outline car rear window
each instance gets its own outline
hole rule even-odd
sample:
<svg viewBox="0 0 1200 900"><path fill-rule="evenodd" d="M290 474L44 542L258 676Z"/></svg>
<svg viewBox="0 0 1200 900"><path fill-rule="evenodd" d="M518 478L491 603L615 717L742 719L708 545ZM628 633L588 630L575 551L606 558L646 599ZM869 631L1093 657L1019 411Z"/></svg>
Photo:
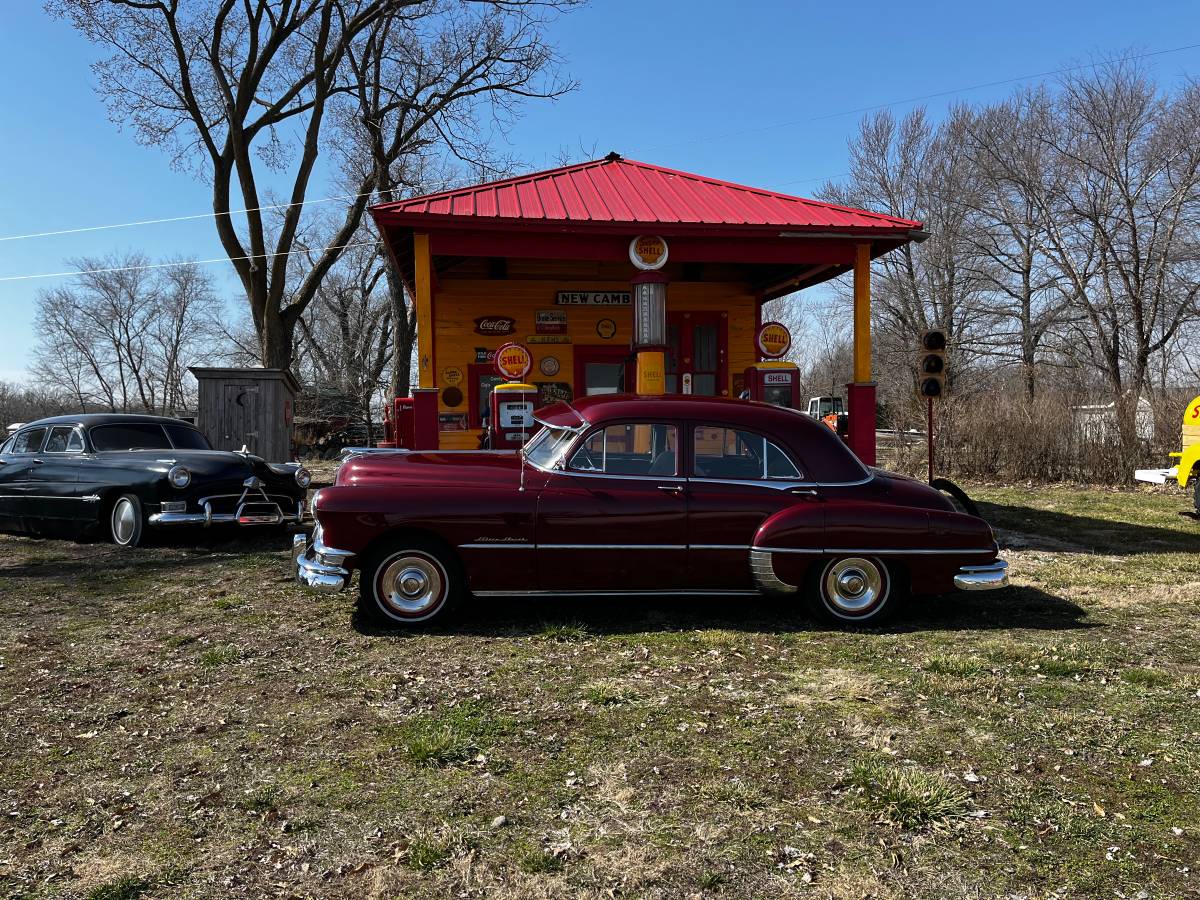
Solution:
<svg viewBox="0 0 1200 900"><path fill-rule="evenodd" d="M211 450L211 446L203 434L196 429L180 425L165 425L164 427L169 436L172 443L176 449L197 450Z"/></svg>
<svg viewBox="0 0 1200 900"><path fill-rule="evenodd" d="M173 449L162 426L151 423L123 423L117 424L98 425L90 430L93 445L97 451L160 449Z"/></svg>

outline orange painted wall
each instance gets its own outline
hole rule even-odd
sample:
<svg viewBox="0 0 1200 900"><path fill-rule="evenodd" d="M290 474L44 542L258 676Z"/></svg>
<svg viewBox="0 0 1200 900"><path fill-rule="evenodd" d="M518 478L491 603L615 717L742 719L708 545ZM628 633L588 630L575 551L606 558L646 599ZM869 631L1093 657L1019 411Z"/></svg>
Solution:
<svg viewBox="0 0 1200 900"><path fill-rule="evenodd" d="M433 303L433 361L435 385L440 391L439 414L468 414L469 366L476 362L476 348L494 349L511 340L528 345L535 362L526 382L566 382L574 387L575 348L583 346L629 348L632 322L632 307L555 305L558 291L629 291L633 269L626 263L577 263L554 261L507 260L507 278L488 278L487 260L469 260L444 270L439 259L437 287ZM702 281L684 281L682 269L668 267L668 311L717 311L727 316L727 383L722 387L732 395L734 380L754 361L755 297L746 283L732 280L736 270L706 267ZM535 333L535 313L539 310L566 311L568 343L539 344L528 341ZM474 319L483 316L507 316L516 320L513 334L505 336L479 335L474 330ZM478 446L479 430L441 432L439 438L442 449L469 449ZM461 376L462 403L453 407L447 405L444 390L457 375ZM616 333L607 341L597 333L597 324L607 317L617 325ZM549 355L559 361L559 372L554 377L541 374L540 362Z"/></svg>

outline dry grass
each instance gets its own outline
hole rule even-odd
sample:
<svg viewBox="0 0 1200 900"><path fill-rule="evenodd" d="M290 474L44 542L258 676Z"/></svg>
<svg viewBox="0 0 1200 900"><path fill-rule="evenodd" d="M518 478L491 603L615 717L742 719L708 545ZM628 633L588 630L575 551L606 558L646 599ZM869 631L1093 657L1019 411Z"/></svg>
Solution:
<svg viewBox="0 0 1200 900"><path fill-rule="evenodd" d="M284 541L161 547L120 554L106 546L0 539L0 895L44 898L411 897L563 898L1025 896L1194 896L1197 892L1200 747L1200 526L1176 515L1186 500L1166 494L976 486L986 514L1004 530L1018 586L1009 593L921 601L884 632L831 632L778 603L745 604L735 611L715 601L518 601L469 605L457 622L418 635L386 635L362 629L347 598L306 596L289 581Z"/></svg>

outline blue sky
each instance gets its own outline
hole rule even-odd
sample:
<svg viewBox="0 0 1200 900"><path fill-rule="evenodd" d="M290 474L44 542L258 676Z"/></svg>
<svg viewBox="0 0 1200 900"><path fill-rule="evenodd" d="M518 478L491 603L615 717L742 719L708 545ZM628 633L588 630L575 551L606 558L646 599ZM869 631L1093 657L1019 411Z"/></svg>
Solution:
<svg viewBox="0 0 1200 900"><path fill-rule="evenodd" d="M864 107L1056 69L1130 47L1149 52L1200 42L1200 21L1194 3L1055 2L868 4L701 0L593 0L592 5L562 18L553 33L579 90L560 101L531 105L508 136L509 150L533 169L552 166L562 150L578 158L581 146L721 178L803 195L815 191L823 179L846 172L846 143L861 115L832 115ZM206 187L108 121L91 84L92 47L30 0L6 4L0 41L0 236L206 212L211 206ZM63 271L68 257L137 250L155 258L180 255L203 259L222 256L210 219L0 243L0 277ZM32 320L36 294L62 280L0 281L0 380L18 380L36 350ZM1165 87L1200 73L1200 48L1146 61ZM235 310L242 304L228 263L210 267ZM1012 85L963 92L960 99L982 102L1007 94ZM952 97L926 101L931 111L940 114ZM341 191L319 183L309 196L322 197Z"/></svg>

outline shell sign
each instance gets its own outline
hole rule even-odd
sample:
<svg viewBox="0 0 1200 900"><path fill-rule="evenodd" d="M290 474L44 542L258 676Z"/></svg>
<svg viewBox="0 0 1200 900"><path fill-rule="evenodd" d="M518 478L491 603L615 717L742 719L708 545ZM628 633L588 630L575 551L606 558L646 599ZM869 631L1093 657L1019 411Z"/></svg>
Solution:
<svg viewBox="0 0 1200 900"><path fill-rule="evenodd" d="M525 377L532 368L533 358L528 348L521 344L513 342L503 345L496 351L494 363L495 368L499 375L509 381L519 381Z"/></svg>
<svg viewBox="0 0 1200 900"><path fill-rule="evenodd" d="M769 358L779 358L785 355L790 348L792 339L789 331L783 324L775 322L762 323L758 331L756 340L758 348L762 355Z"/></svg>
<svg viewBox="0 0 1200 900"><path fill-rule="evenodd" d="M629 257L635 267L647 271L661 269L668 260L668 249L666 241L661 237L649 235L643 235L635 238L631 241L629 248Z"/></svg>

